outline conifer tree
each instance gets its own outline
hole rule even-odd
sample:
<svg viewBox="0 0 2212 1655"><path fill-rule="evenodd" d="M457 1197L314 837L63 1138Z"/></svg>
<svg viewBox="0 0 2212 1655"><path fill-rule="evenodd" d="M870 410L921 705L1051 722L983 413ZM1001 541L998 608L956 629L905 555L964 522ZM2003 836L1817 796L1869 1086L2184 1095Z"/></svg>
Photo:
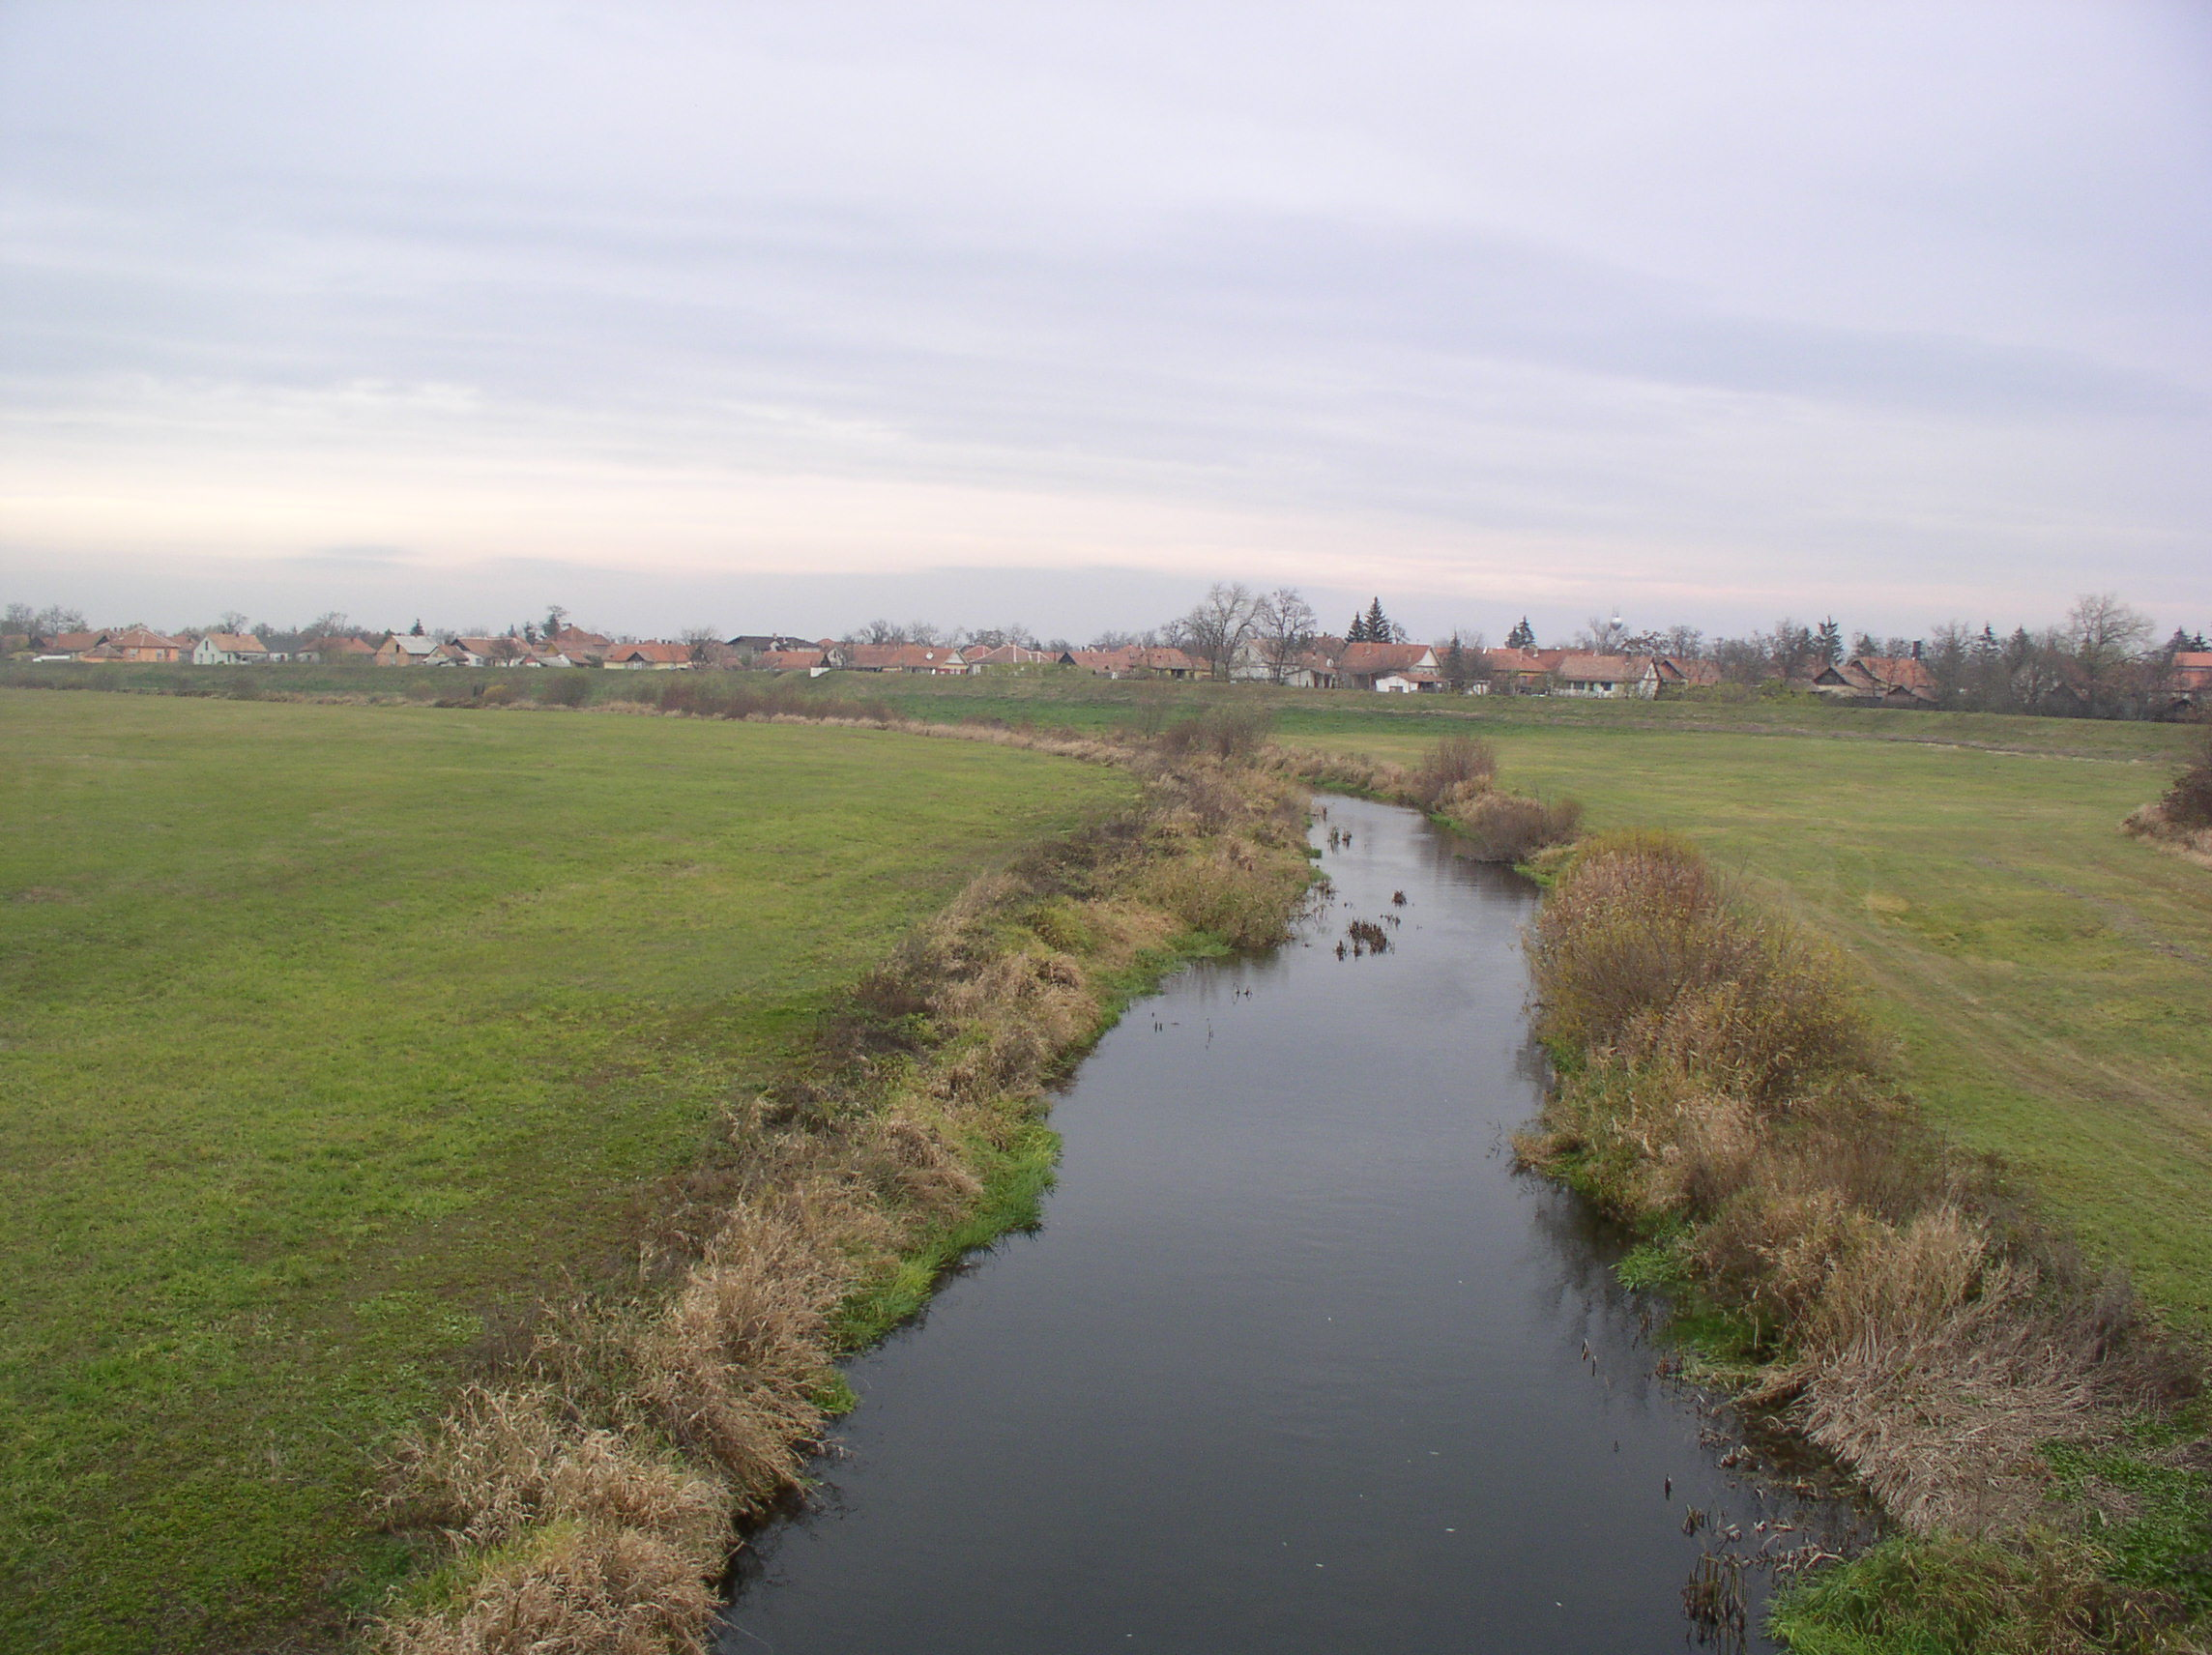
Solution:
<svg viewBox="0 0 2212 1655"><path fill-rule="evenodd" d="M1346 642L1350 644L1371 641L1366 628L1366 620L1362 614L1355 612L1353 619L1349 627L1346 636Z"/></svg>
<svg viewBox="0 0 2212 1655"><path fill-rule="evenodd" d="M1505 640L1505 647L1522 650L1532 650L1536 647L1534 634L1528 620L1525 615L1508 633Z"/></svg>
<svg viewBox="0 0 2212 1655"><path fill-rule="evenodd" d="M1392 641L1393 629L1381 606L1379 596L1372 598L1365 620L1368 642L1386 643Z"/></svg>
<svg viewBox="0 0 2212 1655"><path fill-rule="evenodd" d="M1814 639L1814 653L1825 667L1834 667L1843 657L1843 640L1840 626L1832 617L1820 623Z"/></svg>

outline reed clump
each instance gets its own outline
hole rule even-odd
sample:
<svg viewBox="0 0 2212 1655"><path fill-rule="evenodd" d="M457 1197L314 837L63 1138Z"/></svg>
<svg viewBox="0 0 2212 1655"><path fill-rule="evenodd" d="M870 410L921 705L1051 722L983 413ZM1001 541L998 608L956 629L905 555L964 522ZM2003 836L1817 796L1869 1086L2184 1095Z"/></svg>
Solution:
<svg viewBox="0 0 2212 1655"><path fill-rule="evenodd" d="M1302 797L1277 776L1237 759L1244 738L1221 729L1176 750L1034 741L1129 764L1144 783L1140 807L979 880L857 987L772 1088L729 1106L713 1153L656 1192L641 1231L632 1277L542 1307L524 1339L393 1456L379 1508L386 1524L439 1549L449 1561L429 1601L390 1612L373 1633L386 1655L703 1651L714 1581L737 1543L736 1525L796 1488L844 1388L833 1362L916 1310L961 1251L1033 1218L1055 1150L1041 1117L1040 1089L1114 1017L1126 991L1192 945L1256 945L1282 936L1310 881ZM959 732L970 739L1025 740L1013 732ZM684 691L683 711L710 706Z"/></svg>
<svg viewBox="0 0 2212 1655"><path fill-rule="evenodd" d="M2124 831L2212 868L2212 734L2207 735L2197 758L2179 773L2163 798L2131 813L2122 824Z"/></svg>
<svg viewBox="0 0 2212 1655"><path fill-rule="evenodd" d="M2106 1440L2139 1409L2164 1408L2195 1390L2195 1369L2145 1319L2123 1280L2092 1268L2013 1198L1994 1168L1954 1150L1920 1124L1890 1077L1888 1058L1841 959L1804 933L1733 898L1693 845L1660 833L1624 833L1586 838L1563 862L1528 942L1544 1034L1561 1072L1538 1128L1516 1141L1523 1161L1572 1181L1609 1209L1659 1237L1696 1296L1725 1315L1733 1337L1720 1358L1753 1400L1784 1408L1797 1428L1854 1470L1910 1534L1996 1547L2011 1582L2045 1579L2052 1445ZM2165 1599L2128 1597L2145 1614ZM2081 1648L2152 1647L2110 1640ZM2169 1630L2179 1610L2151 1617ZM1959 1650L2014 1646L1962 1641Z"/></svg>
<svg viewBox="0 0 2212 1655"><path fill-rule="evenodd" d="M1546 849L1573 842L1580 829L1583 806L1571 798L1548 801L1499 787L1498 759L1493 744L1477 737L1453 737L1438 741L1414 769L1357 755L1278 750L1274 767L1310 786L1412 805L1450 828L1461 837L1463 852L1472 859L1505 863L1523 863Z"/></svg>

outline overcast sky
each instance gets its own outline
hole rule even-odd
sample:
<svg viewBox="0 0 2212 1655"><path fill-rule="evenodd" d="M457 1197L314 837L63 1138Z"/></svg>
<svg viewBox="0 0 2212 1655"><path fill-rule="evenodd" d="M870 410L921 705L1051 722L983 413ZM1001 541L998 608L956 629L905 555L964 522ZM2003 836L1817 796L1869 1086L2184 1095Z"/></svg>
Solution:
<svg viewBox="0 0 2212 1655"><path fill-rule="evenodd" d="M1566 630L1595 611L1726 629L1791 615L1910 634L1947 618L2050 621L2082 590L2118 590L2170 627L2212 624L2212 3L1912 4L219 4L0 1L0 596L176 625L233 607L282 621L339 606L371 623L507 624L559 602L605 627L839 630L878 613L1084 635L1163 619L1213 578L1302 585L1335 614L1375 593L1414 627Z"/></svg>

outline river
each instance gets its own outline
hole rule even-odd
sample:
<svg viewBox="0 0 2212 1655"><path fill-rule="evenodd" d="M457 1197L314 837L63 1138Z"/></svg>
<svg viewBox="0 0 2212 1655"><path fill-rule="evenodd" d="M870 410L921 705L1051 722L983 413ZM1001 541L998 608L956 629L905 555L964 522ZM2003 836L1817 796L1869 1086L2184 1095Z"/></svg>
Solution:
<svg viewBox="0 0 2212 1655"><path fill-rule="evenodd" d="M1682 1590L1720 1524L1744 1531L1734 1551L1799 1543L1806 1525L1848 1528L1848 1514L1746 1476L1706 1398L1656 1376L1646 1311L1614 1282L1620 1242L1566 1191L1513 1170L1507 1134L1536 1113L1543 1072L1528 1041L1520 934L1536 899L1527 881L1454 857L1444 836L1406 810L1334 798L1315 829L1334 897L1273 955L1194 965L1135 1006L1086 1060L1053 1111L1065 1154L1041 1225L975 1258L917 1321L848 1367L862 1406L839 1425L815 1495L740 1553L719 1655L1169 1655L1675 1651L1692 1633ZM1381 952L1347 935L1354 920L1381 928Z"/></svg>

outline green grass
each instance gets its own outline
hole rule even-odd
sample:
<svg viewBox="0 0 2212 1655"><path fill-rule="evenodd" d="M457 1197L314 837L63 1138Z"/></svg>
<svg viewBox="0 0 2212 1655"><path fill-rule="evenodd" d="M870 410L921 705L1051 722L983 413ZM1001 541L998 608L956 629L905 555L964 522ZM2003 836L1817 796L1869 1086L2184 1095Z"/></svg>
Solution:
<svg viewBox="0 0 2212 1655"><path fill-rule="evenodd" d="M1126 776L1022 751L864 732L606 716L311 706L0 690L0 1647L88 1651L240 1646L327 1625L332 1602L365 1599L401 1560L365 1531L361 1501L375 1446L435 1405L476 1345L542 1292L621 1271L641 1190L695 1154L721 1097L761 1082L834 994L977 871L1130 797Z"/></svg>

